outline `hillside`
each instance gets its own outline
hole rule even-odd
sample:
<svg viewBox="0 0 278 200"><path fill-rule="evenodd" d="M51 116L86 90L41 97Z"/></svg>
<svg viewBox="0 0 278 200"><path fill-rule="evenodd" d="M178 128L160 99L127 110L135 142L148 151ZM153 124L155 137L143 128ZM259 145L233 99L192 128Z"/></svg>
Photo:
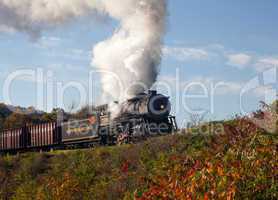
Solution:
<svg viewBox="0 0 278 200"><path fill-rule="evenodd" d="M58 113L63 113L64 120L69 120L67 119L72 118L83 119L89 116L89 112L91 108L92 107L86 106L85 106L81 109L75 113L68 113L66 112L62 109L56 108L52 110L53 111L49 113L37 110L36 109L32 107L26 108L17 106L13 106L7 105L3 103L0 103L0 131L6 129L10 129L22 127L26 125L37 124L45 123L50 122L57 121L57 117Z"/></svg>
<svg viewBox="0 0 278 200"><path fill-rule="evenodd" d="M163 137L154 138L139 144L111 147L101 147L89 150L64 151L49 153L31 153L14 156L5 156L0 158L0 199L84 199L136 199L140 200L159 199L278 199L278 157L277 153L278 137L277 133L273 134L263 131L245 119L237 119L232 121L223 123L223 129L211 129L216 124L212 123L205 127L210 131L200 134L201 129Z"/></svg>
<svg viewBox="0 0 278 200"><path fill-rule="evenodd" d="M39 111L32 107L27 108L16 106L7 105L3 103L0 103L0 130L14 128L22 127L26 124L34 124L46 122L53 120L55 120L54 115L54 111L51 113L47 113L40 111Z"/></svg>

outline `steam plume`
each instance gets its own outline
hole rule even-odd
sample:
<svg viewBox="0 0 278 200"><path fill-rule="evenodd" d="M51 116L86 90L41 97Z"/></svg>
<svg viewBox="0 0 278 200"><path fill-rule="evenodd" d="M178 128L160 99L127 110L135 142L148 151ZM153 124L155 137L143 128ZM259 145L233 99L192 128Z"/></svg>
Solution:
<svg viewBox="0 0 278 200"><path fill-rule="evenodd" d="M122 0L118 1L112 0L0 0L0 31L5 29L28 33L32 37L39 37L42 30L52 28L68 22L80 17L98 14L111 17L119 21L120 25L111 38L98 44L94 47L93 54L92 65L103 71L107 71L114 73L113 76L103 73L101 77L102 85L105 95L117 99L119 98L119 83L117 80L121 81L124 90L136 82L140 82L147 89L151 87L156 80L158 74L162 51L161 46L164 33L167 10L167 0ZM129 95L132 96L139 92L143 92L144 88L138 85L129 89ZM116 75L119 79L114 79ZM121 97L126 99L126 96Z"/></svg>

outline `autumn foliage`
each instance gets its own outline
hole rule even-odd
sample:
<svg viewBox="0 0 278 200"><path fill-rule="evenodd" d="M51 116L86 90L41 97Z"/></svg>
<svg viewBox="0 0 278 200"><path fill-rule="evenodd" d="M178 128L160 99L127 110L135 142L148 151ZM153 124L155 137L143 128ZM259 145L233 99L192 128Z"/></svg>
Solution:
<svg viewBox="0 0 278 200"><path fill-rule="evenodd" d="M269 135L245 119L242 119L235 122L237 126L225 125L223 134L207 138L208 142L203 146L207 146L199 150L190 155L182 154L179 155L175 154L169 157L169 164L167 173L163 176L158 176L152 180L147 189L142 195L137 195L137 200L166 199L238 199L277 199L278 174L277 135Z"/></svg>
<svg viewBox="0 0 278 200"><path fill-rule="evenodd" d="M31 153L12 156L0 156L0 199L52 199L56 200L79 199L106 199L167 200L176 199L180 200L237 199L278 199L278 157L277 153L278 141L277 132L271 133L259 127L252 121L246 118L239 118L228 122L221 122L218 127L213 123L208 123L205 128L184 131L179 134L150 139L144 143L114 147L102 147L88 150L64 151L49 153ZM210 130L204 132L201 130Z"/></svg>

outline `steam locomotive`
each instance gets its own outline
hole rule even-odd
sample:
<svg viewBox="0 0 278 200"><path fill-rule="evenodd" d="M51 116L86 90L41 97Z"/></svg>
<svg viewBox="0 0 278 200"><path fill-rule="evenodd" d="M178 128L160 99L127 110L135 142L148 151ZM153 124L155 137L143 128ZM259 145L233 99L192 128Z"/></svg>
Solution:
<svg viewBox="0 0 278 200"><path fill-rule="evenodd" d="M3 131L0 135L0 153L11 153L29 151L47 151L53 149L86 148L98 145L110 145L135 142L139 140L158 135L169 134L177 129L176 121L174 116L170 115L171 109L171 105L168 97L157 93L157 91L150 91L147 93L142 93L116 106L118 108L117 115L113 116L109 109L108 105L99 106L93 109L92 113L88 119L80 120L75 120L59 123L56 122L31 126L27 126L17 129Z"/></svg>

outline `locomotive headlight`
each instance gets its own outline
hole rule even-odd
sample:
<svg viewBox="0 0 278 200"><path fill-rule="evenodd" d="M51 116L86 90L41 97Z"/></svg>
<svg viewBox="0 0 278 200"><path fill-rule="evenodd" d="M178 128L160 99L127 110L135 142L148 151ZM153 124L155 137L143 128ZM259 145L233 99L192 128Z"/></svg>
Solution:
<svg viewBox="0 0 278 200"><path fill-rule="evenodd" d="M149 113L156 116L164 116L169 114L171 110L171 106L168 97L161 95L157 95L152 97L151 98L149 102Z"/></svg>

